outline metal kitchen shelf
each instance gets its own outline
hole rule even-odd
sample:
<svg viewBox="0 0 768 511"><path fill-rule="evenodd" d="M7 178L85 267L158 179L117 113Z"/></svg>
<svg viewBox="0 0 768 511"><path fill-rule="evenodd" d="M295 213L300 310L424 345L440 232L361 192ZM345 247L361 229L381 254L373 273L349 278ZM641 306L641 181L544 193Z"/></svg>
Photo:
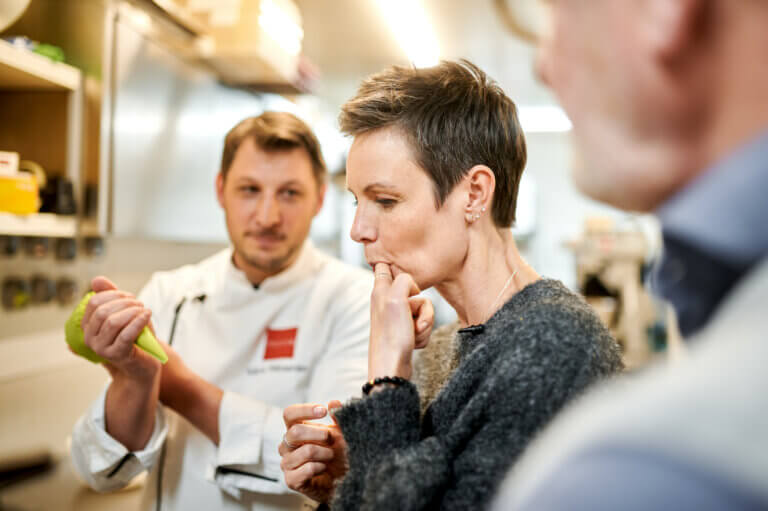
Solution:
<svg viewBox="0 0 768 511"><path fill-rule="evenodd" d="M81 79L81 73L78 69L67 64L55 62L45 57L27 50L17 48L5 41L0 40L0 89L13 90L60 90L75 91L80 87Z"/></svg>
<svg viewBox="0 0 768 511"><path fill-rule="evenodd" d="M57 237L72 238L76 236L77 228L77 222L75 216L65 216L48 213L42 213L27 215L17 215L9 213L0 212L0 235L21 236L50 237Z"/></svg>

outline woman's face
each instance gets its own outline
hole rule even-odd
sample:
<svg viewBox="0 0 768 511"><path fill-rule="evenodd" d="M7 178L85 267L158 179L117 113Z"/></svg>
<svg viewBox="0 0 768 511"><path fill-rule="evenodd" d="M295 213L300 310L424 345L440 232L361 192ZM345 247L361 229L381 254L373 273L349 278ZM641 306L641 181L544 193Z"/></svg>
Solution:
<svg viewBox="0 0 768 511"><path fill-rule="evenodd" d="M357 208L350 235L353 240L364 244L366 260L372 267L378 262L390 264L394 276L402 272L410 274L421 289L431 287L457 274L466 256L468 241L464 209L469 200L462 184L457 185L440 208L436 208L433 184L426 172L413 161L410 148L405 139L395 128L384 128L357 136L352 144L347 161L347 186L357 199Z"/></svg>

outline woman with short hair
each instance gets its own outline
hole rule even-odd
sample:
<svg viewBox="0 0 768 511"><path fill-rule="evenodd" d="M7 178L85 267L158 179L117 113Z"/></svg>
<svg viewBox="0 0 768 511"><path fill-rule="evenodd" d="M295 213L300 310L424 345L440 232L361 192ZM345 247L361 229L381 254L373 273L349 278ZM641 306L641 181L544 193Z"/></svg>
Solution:
<svg viewBox="0 0 768 511"><path fill-rule="evenodd" d="M463 60L424 69L393 67L364 81L357 95L341 108L341 130L355 138L347 160L347 186L358 202L351 237L365 246L365 257L376 273L372 299L368 381L363 388L363 397L334 410L335 427L308 423L318 405L294 405L284 411L287 430L280 452L287 485L337 509L404 510L445 509L479 509L488 503L498 484L532 437L571 399L590 384L622 369L618 346L584 300L557 281L541 278L521 257L509 230L514 220L517 193L526 158L525 142L513 102L477 67ZM433 286L456 311L459 325L455 335L422 353L421 362L439 352L443 361L418 377L437 389L421 413L421 389L414 384L413 352L429 343L433 312L430 304L417 293Z"/></svg>

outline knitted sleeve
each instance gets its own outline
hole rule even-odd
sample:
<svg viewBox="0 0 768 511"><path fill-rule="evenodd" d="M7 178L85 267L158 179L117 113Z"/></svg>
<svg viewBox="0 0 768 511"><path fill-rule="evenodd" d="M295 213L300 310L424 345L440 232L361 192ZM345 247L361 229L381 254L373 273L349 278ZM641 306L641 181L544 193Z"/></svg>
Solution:
<svg viewBox="0 0 768 511"><path fill-rule="evenodd" d="M332 509L373 511L396 509L406 511L430 509L480 509L489 502L500 481L535 433L541 429L568 400L594 380L619 368L618 354L605 330L580 311L546 306L522 319L526 326L516 329L514 337L502 341L500 351L486 345L479 347L454 375L447 389L464 385L473 388L469 401L456 405L456 413L436 434L421 438L418 391L410 384L387 389L344 406L336 415L348 446L349 471L335 493Z"/></svg>
<svg viewBox="0 0 768 511"><path fill-rule="evenodd" d="M450 468L446 450L434 436L420 441L420 414L418 393L414 384L408 383L400 386L381 390L364 399L353 401L337 412L335 416L341 428L348 447L349 471L337 489L331 508L335 510L414 509L424 509L449 478Z"/></svg>

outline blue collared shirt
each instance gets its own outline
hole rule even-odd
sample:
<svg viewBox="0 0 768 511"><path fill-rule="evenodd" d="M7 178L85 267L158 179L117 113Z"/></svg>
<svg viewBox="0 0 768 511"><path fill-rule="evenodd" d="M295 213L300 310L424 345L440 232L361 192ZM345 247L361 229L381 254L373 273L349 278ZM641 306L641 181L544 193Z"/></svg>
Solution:
<svg viewBox="0 0 768 511"><path fill-rule="evenodd" d="M704 172L692 183L665 203L657 213L662 223L665 252L652 277L653 288L672 302L678 312L681 329L688 336L704 325L730 289L759 262L768 256L768 131ZM525 511L590 511L668 509L694 509L698 511L755 511L767 509L763 498L741 487L738 481L728 480L703 468L693 459L680 459L647 449L633 450L628 446L602 444L598 443L569 458L544 480L520 510Z"/></svg>
<svg viewBox="0 0 768 511"><path fill-rule="evenodd" d="M662 224L665 251L651 278L651 286L655 293L669 300L677 311L681 332L688 337L703 326L728 292L757 262L768 255L768 131L727 157L703 173L681 191L668 200L657 212Z"/></svg>

